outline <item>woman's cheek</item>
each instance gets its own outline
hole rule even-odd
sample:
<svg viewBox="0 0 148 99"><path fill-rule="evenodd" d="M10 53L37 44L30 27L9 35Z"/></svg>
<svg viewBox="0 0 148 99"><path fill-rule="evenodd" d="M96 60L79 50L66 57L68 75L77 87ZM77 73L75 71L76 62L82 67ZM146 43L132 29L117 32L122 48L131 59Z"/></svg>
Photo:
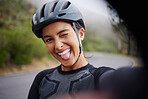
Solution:
<svg viewBox="0 0 148 99"><path fill-rule="evenodd" d="M52 50L53 50L52 46L46 45L46 47L48 51L48 52L52 54Z"/></svg>

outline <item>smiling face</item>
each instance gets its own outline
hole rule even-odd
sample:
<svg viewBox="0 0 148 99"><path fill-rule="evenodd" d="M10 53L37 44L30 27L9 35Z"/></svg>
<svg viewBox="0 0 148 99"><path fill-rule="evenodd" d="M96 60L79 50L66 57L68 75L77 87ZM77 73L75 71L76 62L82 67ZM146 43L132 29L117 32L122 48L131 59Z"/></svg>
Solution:
<svg viewBox="0 0 148 99"><path fill-rule="evenodd" d="M44 28L43 28L42 32L43 38L45 42L47 48L50 53L59 61L65 66L72 66L75 62L77 59L79 55L79 45L77 37L75 32L72 26L71 25L71 24L64 22L56 22L54 23L53 23L49 25ZM79 32L79 36L80 40L83 40L84 38L84 34L85 30L82 28L77 32ZM83 64L83 59L82 59L83 57L81 56L78 63L81 63L81 60Z"/></svg>

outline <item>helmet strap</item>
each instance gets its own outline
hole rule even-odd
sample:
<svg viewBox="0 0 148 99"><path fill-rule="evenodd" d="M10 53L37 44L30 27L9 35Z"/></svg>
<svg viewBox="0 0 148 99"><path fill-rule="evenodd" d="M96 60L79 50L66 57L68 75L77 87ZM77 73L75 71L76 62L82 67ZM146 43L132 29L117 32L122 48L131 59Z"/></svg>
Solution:
<svg viewBox="0 0 148 99"><path fill-rule="evenodd" d="M77 38L78 40L80 52L78 53L81 54L82 50L82 45L81 45L78 32L76 28L75 22L72 22L73 27L76 33Z"/></svg>
<svg viewBox="0 0 148 99"><path fill-rule="evenodd" d="M73 27L75 31L78 41L79 45L79 55L77 59L73 65L72 66L77 63L78 60L82 52L82 45L81 45L78 32L76 28L75 22L72 22Z"/></svg>
<svg viewBox="0 0 148 99"><path fill-rule="evenodd" d="M79 55L77 59L73 65L72 66L76 64L79 59L80 56L82 52L82 48L83 49L81 44L80 41L78 32L76 28L75 22L72 22L73 27L75 31L78 41L79 45ZM61 66L63 65L64 66L62 63Z"/></svg>

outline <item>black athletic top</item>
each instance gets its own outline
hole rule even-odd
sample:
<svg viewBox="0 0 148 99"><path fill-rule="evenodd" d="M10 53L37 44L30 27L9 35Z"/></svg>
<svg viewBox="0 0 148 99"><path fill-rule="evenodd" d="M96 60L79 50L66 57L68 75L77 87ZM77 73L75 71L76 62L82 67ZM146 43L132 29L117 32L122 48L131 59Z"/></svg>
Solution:
<svg viewBox="0 0 148 99"><path fill-rule="evenodd" d="M63 71L61 70L61 66L56 67L56 68L44 70L37 74L33 83L31 87L29 92L28 99L48 99L53 97L58 96L65 94L70 94L70 93L74 94L78 92L87 91L97 89L99 89L100 86L99 86L103 78L108 74L113 71L114 71L114 69L107 67L102 67L96 68L93 66L89 64L87 64L87 65L78 69L70 71Z"/></svg>

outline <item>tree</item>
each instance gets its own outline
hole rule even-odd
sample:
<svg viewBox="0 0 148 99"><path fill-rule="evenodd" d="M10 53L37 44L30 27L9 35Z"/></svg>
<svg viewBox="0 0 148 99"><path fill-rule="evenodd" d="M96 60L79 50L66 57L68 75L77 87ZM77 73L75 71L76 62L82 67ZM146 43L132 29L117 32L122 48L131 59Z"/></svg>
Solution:
<svg viewBox="0 0 148 99"><path fill-rule="evenodd" d="M136 45L135 39L131 32L129 31L124 22L125 21L119 21L119 23L113 24L112 22L112 27L114 32L114 34L115 32L119 39L118 42L118 50L123 53L126 53L128 55L136 55L137 53L137 49L138 49Z"/></svg>

